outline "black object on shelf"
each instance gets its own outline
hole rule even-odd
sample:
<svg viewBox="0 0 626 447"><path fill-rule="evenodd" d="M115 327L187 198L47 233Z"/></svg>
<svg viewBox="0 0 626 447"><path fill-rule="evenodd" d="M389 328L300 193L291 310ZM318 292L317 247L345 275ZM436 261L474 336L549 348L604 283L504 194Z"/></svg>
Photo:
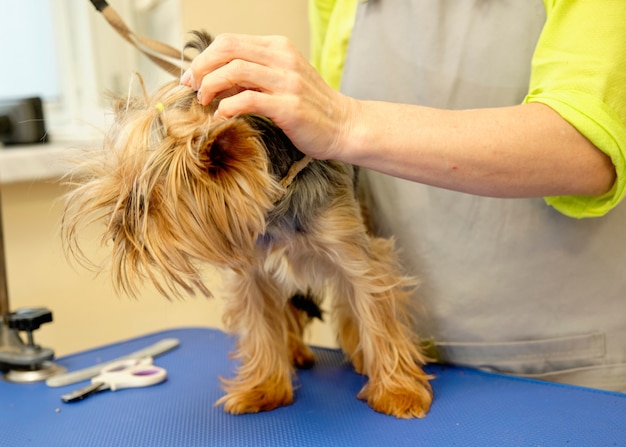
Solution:
<svg viewBox="0 0 626 447"><path fill-rule="evenodd" d="M0 142L8 147L23 144L33 144L46 143L48 140L41 98L36 97L5 100L0 101Z"/></svg>

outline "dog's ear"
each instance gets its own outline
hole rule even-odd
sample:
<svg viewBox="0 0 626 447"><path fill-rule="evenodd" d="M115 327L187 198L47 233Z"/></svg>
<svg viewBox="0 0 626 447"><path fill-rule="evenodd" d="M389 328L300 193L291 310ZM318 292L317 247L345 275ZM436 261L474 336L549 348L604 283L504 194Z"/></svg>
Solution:
<svg viewBox="0 0 626 447"><path fill-rule="evenodd" d="M258 162L266 160L264 147L259 137L259 133L243 120L235 118L224 121L209 130L206 140L202 141L199 156L200 163L211 173L223 172L241 168L252 165L258 166Z"/></svg>

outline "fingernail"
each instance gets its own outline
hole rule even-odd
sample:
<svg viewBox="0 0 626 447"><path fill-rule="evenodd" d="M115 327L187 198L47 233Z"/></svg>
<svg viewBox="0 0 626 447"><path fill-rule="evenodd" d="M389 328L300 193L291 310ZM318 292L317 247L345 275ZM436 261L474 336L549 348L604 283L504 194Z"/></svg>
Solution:
<svg viewBox="0 0 626 447"><path fill-rule="evenodd" d="M189 85L189 81L191 77L191 70L189 69L187 69L183 74L181 77L180 82L181 84L185 85Z"/></svg>

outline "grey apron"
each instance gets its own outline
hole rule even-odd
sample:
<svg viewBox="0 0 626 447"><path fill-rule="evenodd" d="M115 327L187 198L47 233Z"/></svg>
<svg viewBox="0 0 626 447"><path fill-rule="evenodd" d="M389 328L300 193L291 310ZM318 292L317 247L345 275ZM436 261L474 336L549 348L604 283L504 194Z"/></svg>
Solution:
<svg viewBox="0 0 626 447"><path fill-rule="evenodd" d="M539 199L499 199L479 197L430 187L366 171L367 198L376 231L384 235L395 235L408 272L421 276L423 283L416 296L422 308L417 328L422 337L434 338L441 360L489 370L626 392L626 239L626 203L616 208L603 218L578 220L563 216ZM342 92L357 98L410 103L443 108L474 108L520 104L527 92L532 54L546 16L541 0L372 0L359 2L342 81Z"/></svg>

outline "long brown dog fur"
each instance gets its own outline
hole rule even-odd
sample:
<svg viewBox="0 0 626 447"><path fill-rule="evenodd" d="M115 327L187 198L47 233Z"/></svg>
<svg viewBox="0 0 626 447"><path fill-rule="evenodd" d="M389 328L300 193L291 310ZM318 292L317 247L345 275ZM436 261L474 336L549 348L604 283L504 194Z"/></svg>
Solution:
<svg viewBox="0 0 626 447"><path fill-rule="evenodd" d="M195 92L173 80L149 95L118 99L114 106L115 122L105 140L105 149L84 160L69 181L73 188L67 197L62 224L62 237L70 254L85 261L78 238L81 226L95 221L104 222L103 243L111 246L111 270L114 283L121 290L134 295L140 282L150 279L165 296L178 296L197 292L212 295L201 274L202 264L217 266L226 276L224 327L238 336L236 357L240 362L235 378L222 381L226 393L218 402L228 412L237 414L269 410L293 402L293 367L309 367L314 361L313 352L304 344L303 331L312 317L290 299L303 295L315 305L326 299L332 303L330 313L336 325L339 343L359 373L368 376L368 382L358 395L377 411L403 418L425 416L433 398L429 378L420 367L425 361L411 326L408 304L417 281L402 274L392 240L373 237L368 233L355 194L355 174L353 166L333 161L311 161L287 186L280 184L290 166L304 156L270 120L251 115L219 120L213 117L215 104L205 107L197 103ZM200 32L195 48L201 49L211 41Z"/></svg>

